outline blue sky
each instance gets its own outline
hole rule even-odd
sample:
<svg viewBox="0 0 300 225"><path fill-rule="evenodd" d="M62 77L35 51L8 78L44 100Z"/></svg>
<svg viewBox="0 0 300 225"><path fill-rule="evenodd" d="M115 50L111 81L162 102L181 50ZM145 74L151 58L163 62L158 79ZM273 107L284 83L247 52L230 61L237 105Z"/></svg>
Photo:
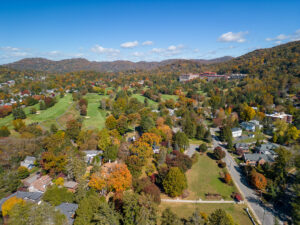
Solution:
<svg viewBox="0 0 300 225"><path fill-rule="evenodd" d="M80 57L98 61L128 60L135 61L158 61L171 58L200 58L209 59L227 55L238 56L258 48L265 48L300 39L300 1L284 1L242 0L238 1L228 0L213 1L145 0L118 1L114 0L101 1L83 0L79 1L75 0L0 0L0 64L9 63L26 57L43 57L55 60Z"/></svg>

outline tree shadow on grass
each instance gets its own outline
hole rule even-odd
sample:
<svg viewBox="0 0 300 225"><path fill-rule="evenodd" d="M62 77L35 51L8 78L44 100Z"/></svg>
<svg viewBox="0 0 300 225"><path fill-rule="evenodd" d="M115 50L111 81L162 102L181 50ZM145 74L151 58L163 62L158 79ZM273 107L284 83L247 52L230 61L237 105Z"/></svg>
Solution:
<svg viewBox="0 0 300 225"><path fill-rule="evenodd" d="M214 155L213 153L209 152L205 153L207 154L207 156L213 160L217 160L217 159Z"/></svg>

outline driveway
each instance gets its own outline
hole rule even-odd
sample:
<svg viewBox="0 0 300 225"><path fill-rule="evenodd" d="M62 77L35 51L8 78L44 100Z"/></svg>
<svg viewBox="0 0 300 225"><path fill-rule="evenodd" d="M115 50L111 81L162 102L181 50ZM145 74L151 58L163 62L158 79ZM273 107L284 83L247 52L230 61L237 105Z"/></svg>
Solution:
<svg viewBox="0 0 300 225"><path fill-rule="evenodd" d="M274 220L275 214L278 218L279 217L273 209L273 208L267 206L262 203L259 196L258 196L252 188L250 188L248 183L241 170L233 158L220 144L220 142L217 136L215 136L215 131L217 131L217 129L211 128L211 132L213 139L213 145L214 147L219 146L226 152L226 155L224 159L227 165L227 167L237 187L248 203L249 206L255 214L255 216L259 223L265 225L272 225L274 224Z"/></svg>
<svg viewBox="0 0 300 225"><path fill-rule="evenodd" d="M195 152L199 146L199 145L194 144L190 144L190 145L186 150L184 153L190 157L192 157L192 156Z"/></svg>

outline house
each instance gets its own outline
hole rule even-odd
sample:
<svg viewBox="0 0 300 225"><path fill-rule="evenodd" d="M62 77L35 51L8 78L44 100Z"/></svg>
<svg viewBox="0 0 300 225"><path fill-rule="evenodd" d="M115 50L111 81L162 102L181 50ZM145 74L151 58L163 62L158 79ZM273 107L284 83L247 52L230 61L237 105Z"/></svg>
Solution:
<svg viewBox="0 0 300 225"><path fill-rule="evenodd" d="M273 143L268 143L264 144L260 145L262 146L256 147L256 153L261 154L268 155L277 156L277 154L274 150L279 147L277 146L279 145L277 145Z"/></svg>
<svg viewBox="0 0 300 225"><path fill-rule="evenodd" d="M241 156L245 154L245 153L249 153L249 149L250 145L247 143L236 143L235 146L236 151L239 156Z"/></svg>
<svg viewBox="0 0 300 225"><path fill-rule="evenodd" d="M292 123L292 115L288 114L286 114L283 112L276 113L278 112L271 114L266 114L267 119L268 118L270 118L274 121L278 120L282 120L288 123Z"/></svg>
<svg viewBox="0 0 300 225"><path fill-rule="evenodd" d="M64 183L64 187L65 187L70 191L73 193L75 192L78 186L78 183L73 181L65 181Z"/></svg>
<svg viewBox="0 0 300 225"><path fill-rule="evenodd" d="M152 146L153 153L155 154L159 154L160 150L160 147L154 143Z"/></svg>
<svg viewBox="0 0 300 225"><path fill-rule="evenodd" d="M43 176L36 180L30 185L28 189L30 193L31 192L42 192L42 193L46 191L47 186L48 186L53 183L51 182L52 178L50 176L46 175L44 176Z"/></svg>
<svg viewBox="0 0 300 225"><path fill-rule="evenodd" d="M37 203L40 203L41 199L41 198L43 194L39 192L28 192L18 191L14 193L5 198L2 198L0 201L0 211L2 211L2 207L3 203L12 197L16 196L14 197L20 198L26 201Z"/></svg>
<svg viewBox="0 0 300 225"><path fill-rule="evenodd" d="M65 215L68 220L69 224L72 225L74 223L74 219L75 213L78 207L78 204L70 203L62 203L58 206L56 206L56 210L57 208L61 213Z"/></svg>
<svg viewBox="0 0 300 225"><path fill-rule="evenodd" d="M21 166L26 167L28 169L32 169L34 166L34 164L36 160L36 158L31 156L26 156L26 159L25 157L24 161L21 162Z"/></svg>
<svg viewBox="0 0 300 225"><path fill-rule="evenodd" d="M184 82L192 80L197 78L200 76L197 74L182 74L184 75L180 75L179 80L180 82Z"/></svg>
<svg viewBox="0 0 300 225"><path fill-rule="evenodd" d="M92 162L95 156L96 157L98 155L103 153L103 151L97 150L87 150L82 152L86 153L85 154L85 162L89 164L92 163Z"/></svg>
<svg viewBox="0 0 300 225"><path fill-rule="evenodd" d="M248 122L242 122L240 125L244 130L254 132L256 127L255 124Z"/></svg>
<svg viewBox="0 0 300 225"><path fill-rule="evenodd" d="M240 137L242 134L242 129L240 128L236 128L238 127L234 128L231 129L232 135L233 138L238 137Z"/></svg>
<svg viewBox="0 0 300 225"><path fill-rule="evenodd" d="M29 187L37 180L42 176L38 173L34 173L36 174L30 176L25 179L22 180L23 185L28 188Z"/></svg>
<svg viewBox="0 0 300 225"><path fill-rule="evenodd" d="M270 155L267 155L256 153L252 154L244 154L244 160L247 165L255 166L259 164L260 165L262 165L266 163L273 163L274 161L274 157Z"/></svg>

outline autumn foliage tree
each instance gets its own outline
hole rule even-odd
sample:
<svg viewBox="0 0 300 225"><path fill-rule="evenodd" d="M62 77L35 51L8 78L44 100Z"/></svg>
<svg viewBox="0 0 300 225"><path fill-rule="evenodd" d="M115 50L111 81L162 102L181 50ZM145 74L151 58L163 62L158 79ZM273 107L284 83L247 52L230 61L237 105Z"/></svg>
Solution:
<svg viewBox="0 0 300 225"><path fill-rule="evenodd" d="M98 191L99 191L103 190L106 186L106 181L98 175L96 173L92 174L92 175L88 184L90 187Z"/></svg>
<svg viewBox="0 0 300 225"><path fill-rule="evenodd" d="M267 181L264 175L260 173L256 172L252 172L251 177L251 182L255 187L256 188L260 190L264 190L265 189L267 185Z"/></svg>
<svg viewBox="0 0 300 225"><path fill-rule="evenodd" d="M226 184L231 184L232 183L232 179L230 174L227 172L226 171L224 178Z"/></svg>
<svg viewBox="0 0 300 225"><path fill-rule="evenodd" d="M130 187L131 187L132 181L132 177L126 165L127 164L116 164L112 172L108 175L107 180L108 187L112 190L117 192L121 192L124 191Z"/></svg>
<svg viewBox="0 0 300 225"><path fill-rule="evenodd" d="M14 206L18 204L23 205L25 204L25 201L23 199L19 198L18 198L15 196L14 196L10 198L3 203L2 208L2 215L4 216L8 215L10 211L11 211Z"/></svg>

